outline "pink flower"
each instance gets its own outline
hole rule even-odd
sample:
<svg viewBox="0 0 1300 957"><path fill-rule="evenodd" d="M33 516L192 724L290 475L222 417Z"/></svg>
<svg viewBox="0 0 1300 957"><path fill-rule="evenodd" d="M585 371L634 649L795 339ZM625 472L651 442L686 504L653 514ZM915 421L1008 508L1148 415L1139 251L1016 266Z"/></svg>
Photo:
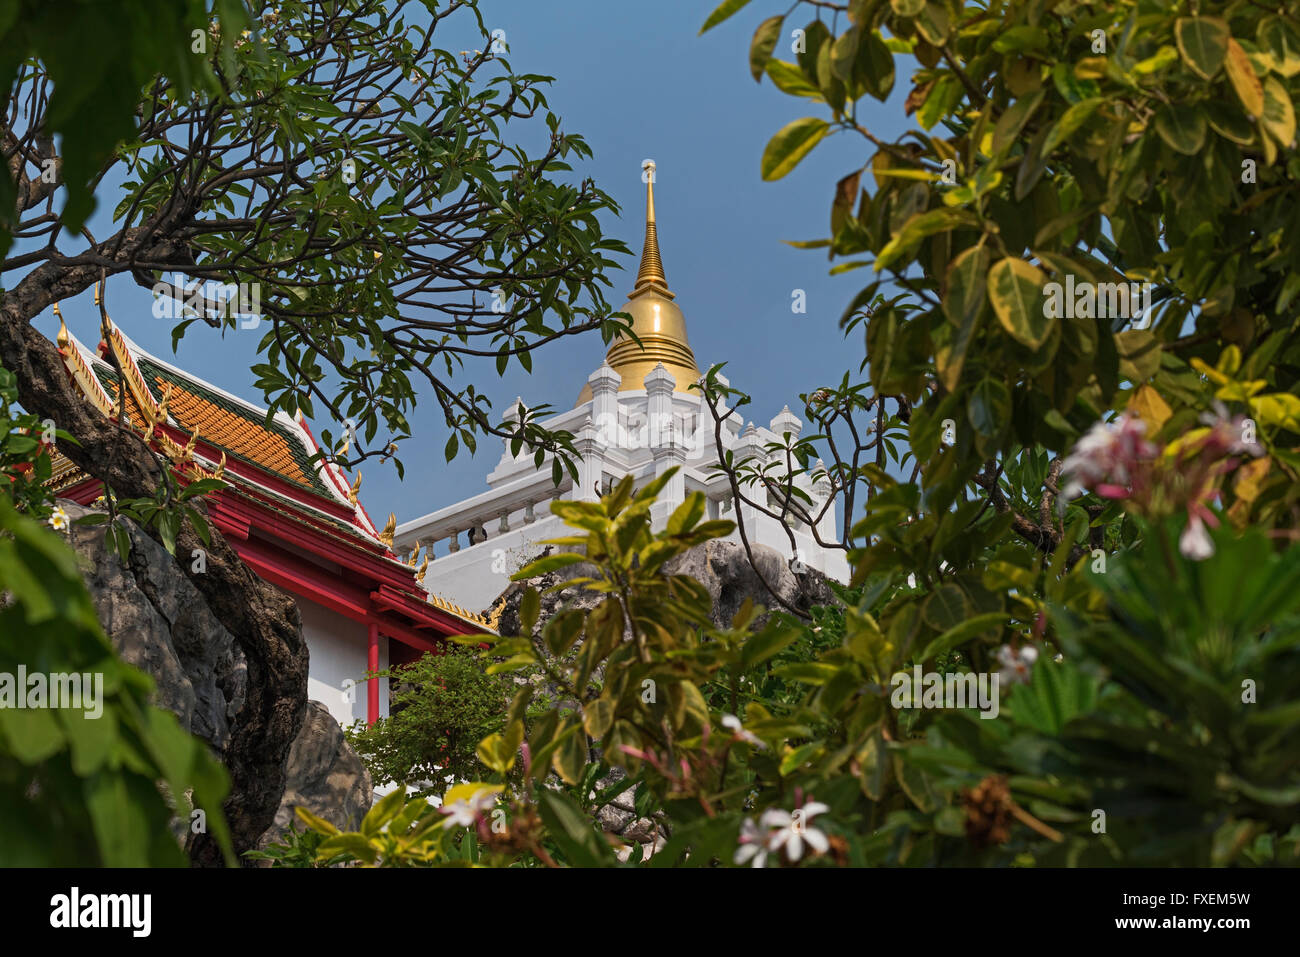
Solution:
<svg viewBox="0 0 1300 957"><path fill-rule="evenodd" d="M1246 454L1257 457L1264 453L1264 449L1255 439L1255 425L1253 420L1240 414L1230 418L1226 406L1218 399L1213 404L1213 412L1202 413L1200 420L1211 428L1211 433L1204 444L1206 448L1216 452L1231 454Z"/></svg>
<svg viewBox="0 0 1300 957"><path fill-rule="evenodd" d="M1113 423L1098 422L1082 437L1062 464L1062 475L1068 479L1059 499L1063 504L1089 487L1106 498L1123 498L1129 494L1129 487L1142 464L1156 456L1160 450L1145 438L1146 424L1140 419L1121 414Z"/></svg>

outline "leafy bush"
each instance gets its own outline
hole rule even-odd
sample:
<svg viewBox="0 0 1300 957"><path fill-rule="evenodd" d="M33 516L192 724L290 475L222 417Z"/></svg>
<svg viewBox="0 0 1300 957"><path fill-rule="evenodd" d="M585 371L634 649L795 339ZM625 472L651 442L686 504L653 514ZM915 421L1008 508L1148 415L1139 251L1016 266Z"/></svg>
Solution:
<svg viewBox="0 0 1300 957"><path fill-rule="evenodd" d="M443 793L446 780L472 780L477 772L476 750L479 740L498 727L509 701L508 680L487 674L471 650L452 645L443 655L425 654L415 662L378 673L392 681L390 716L368 726L358 721L344 733L370 771L375 784L418 785L422 782L432 782L419 793Z"/></svg>

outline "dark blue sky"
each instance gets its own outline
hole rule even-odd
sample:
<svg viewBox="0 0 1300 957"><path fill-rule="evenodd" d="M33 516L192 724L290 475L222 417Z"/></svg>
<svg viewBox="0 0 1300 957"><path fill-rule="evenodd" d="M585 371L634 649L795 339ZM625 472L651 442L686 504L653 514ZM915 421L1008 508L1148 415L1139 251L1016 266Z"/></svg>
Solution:
<svg viewBox="0 0 1300 957"><path fill-rule="evenodd" d="M865 141L839 134L826 139L791 175L775 183L762 183L758 164L767 139L788 121L806 115L827 115L816 105L753 82L746 59L750 37L758 21L786 7L760 0L701 38L697 31L716 1L676 0L651 6L620 0L481 0L485 24L506 33L513 69L556 77L546 97L568 131L582 134L594 150L594 159L574 175L591 176L623 206L623 218L605 226L639 254L643 232L644 192L639 166L646 157L657 161L656 204L665 274L688 321L690 340L701 369L725 360L732 384L753 394L749 417L764 424L787 403L798 413L797 395L856 368L862 356L860 340L844 341L836 321L856 290L871 278L869 268L830 278L824 250L796 251L781 240L825 237L834 181L870 158ZM366 463L362 499L377 521L394 510L402 522L482 491L502 448L496 440L482 442L478 455L444 463L445 429L431 400L413 417L414 439L403 444L406 479L400 482L391 466ZM123 329L146 349L260 405L250 369L262 331L218 334L194 326L172 357L169 321L152 317L148 292L121 280L110 286L110 313ZM605 347L596 335L563 340L537 354L531 377L513 366L502 380L492 364L469 370L477 387L492 398L497 413L519 394L528 404L570 408L587 375L600 363ZM904 122L899 102L907 85L901 77L889 107L867 99L859 103L862 121L876 132L896 133ZM89 293L63 308L73 332L91 345L99 338ZM636 277L635 254L607 297L618 306ZM118 201L107 195L90 227L98 237L112 233L106 214ZM812 15L802 10L788 22L777 55L790 60L790 31ZM791 294L796 287L807 291L807 314L792 314ZM449 37L438 45L453 50L482 45L465 37ZM51 337L58 327L48 312L38 324Z"/></svg>

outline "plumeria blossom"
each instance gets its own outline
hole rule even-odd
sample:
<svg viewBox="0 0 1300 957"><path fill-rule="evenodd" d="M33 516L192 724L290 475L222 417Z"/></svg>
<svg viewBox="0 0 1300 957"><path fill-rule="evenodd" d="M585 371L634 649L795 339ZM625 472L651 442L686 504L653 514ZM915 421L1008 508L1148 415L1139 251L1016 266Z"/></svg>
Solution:
<svg viewBox="0 0 1300 957"><path fill-rule="evenodd" d="M455 801L450 804L441 806L438 810L448 817L448 824L463 827L472 827L482 818L484 814L492 809L496 802L496 797L494 792L490 790L482 790L468 798Z"/></svg>
<svg viewBox="0 0 1300 957"><path fill-rule="evenodd" d="M56 506L52 511L48 519L49 524L55 531L62 531L69 527L70 521L68 513L61 507Z"/></svg>
<svg viewBox="0 0 1300 957"><path fill-rule="evenodd" d="M1200 421L1211 429L1205 444L1207 450L1215 452L1224 452L1230 455L1239 455L1246 454L1256 458L1264 453L1264 449L1255 439L1254 421L1243 415L1230 416L1226 407L1222 402L1216 399L1213 404L1213 411L1200 414Z"/></svg>
<svg viewBox="0 0 1300 957"><path fill-rule="evenodd" d="M1208 508L1198 503L1190 503L1189 508L1188 522L1179 539L1179 551L1187 558L1194 561L1201 561L1214 555L1214 544L1206 529L1207 524L1211 527L1218 527L1218 519Z"/></svg>
<svg viewBox="0 0 1300 957"><path fill-rule="evenodd" d="M802 858L805 843L817 853L825 853L829 847L829 842L825 834L819 829L810 825L812 818L829 810L828 806L819 802L808 802L792 813L779 809L768 809L760 818L760 826L768 828L767 847L770 852L783 851L786 858L794 864Z"/></svg>
<svg viewBox="0 0 1300 957"><path fill-rule="evenodd" d="M1017 650L1008 645L1004 645L997 651L997 659L1003 666L998 672L1000 688L1017 683L1029 684L1033 667L1038 657L1038 649L1032 645L1026 645Z"/></svg>
<svg viewBox="0 0 1300 957"><path fill-rule="evenodd" d="M765 748L766 744L754 734L744 728L739 718L733 715L727 714L722 717L721 722L722 726L732 731L735 737L759 748Z"/></svg>
<svg viewBox="0 0 1300 957"><path fill-rule="evenodd" d="M751 818L746 817L742 823L738 846L733 859L735 864L740 865L750 862L753 867L764 867L768 853L765 837Z"/></svg>
<svg viewBox="0 0 1300 957"><path fill-rule="evenodd" d="M733 859L738 866L748 862L755 867L765 867L768 856L780 853L789 863L796 863L804 857L805 845L817 854L825 853L829 848L829 840L823 831L809 824L813 818L828 811L829 807L823 803L810 801L791 812L776 808L766 810L761 816L757 825L747 816L742 822L738 846Z"/></svg>
<svg viewBox="0 0 1300 957"><path fill-rule="evenodd" d="M1098 422L1082 437L1062 464L1062 474L1067 480L1059 498L1062 506L1088 487L1104 498L1124 498L1130 494L1130 487L1142 464L1156 458L1160 448L1145 438L1146 424L1140 419L1121 414L1113 423Z"/></svg>

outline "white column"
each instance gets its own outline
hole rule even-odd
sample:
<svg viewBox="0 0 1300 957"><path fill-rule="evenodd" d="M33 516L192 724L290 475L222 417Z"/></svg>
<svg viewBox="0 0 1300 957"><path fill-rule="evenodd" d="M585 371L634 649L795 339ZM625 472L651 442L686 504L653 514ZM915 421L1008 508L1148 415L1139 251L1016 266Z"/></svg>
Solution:
<svg viewBox="0 0 1300 957"><path fill-rule="evenodd" d="M578 477L571 494L572 501L595 501L599 499L598 484L604 467L604 452L597 437L597 432L589 415L575 436L574 446L580 457L576 464Z"/></svg>

